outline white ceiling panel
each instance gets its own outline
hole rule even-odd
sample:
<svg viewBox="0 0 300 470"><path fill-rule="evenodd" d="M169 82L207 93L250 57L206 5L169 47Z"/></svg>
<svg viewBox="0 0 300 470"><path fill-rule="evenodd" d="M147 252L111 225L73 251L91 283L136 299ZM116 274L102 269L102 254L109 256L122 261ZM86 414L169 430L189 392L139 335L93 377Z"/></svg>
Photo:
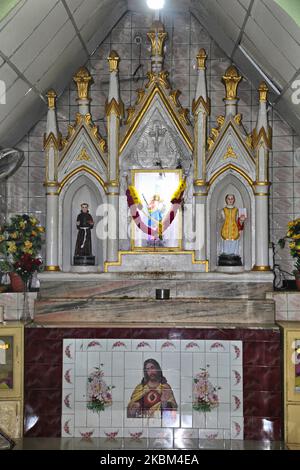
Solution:
<svg viewBox="0 0 300 470"><path fill-rule="evenodd" d="M208 3L207 8L213 16L214 21L217 23L218 27L222 29L227 36L234 41L238 38L240 32L239 28L229 16L227 16L226 12L223 7L218 4L216 0L210 0L209 5ZM202 3L205 0L201 0Z"/></svg>
<svg viewBox="0 0 300 470"><path fill-rule="evenodd" d="M246 9L248 9L250 5L251 1L252 0L238 0L239 3Z"/></svg>
<svg viewBox="0 0 300 470"><path fill-rule="evenodd" d="M1 49L9 58L13 53L25 40L32 32L43 20L56 4L58 0L49 0L45 1L37 0L28 0L24 5L11 20L0 33L0 41Z"/></svg>
<svg viewBox="0 0 300 470"><path fill-rule="evenodd" d="M268 9L270 15L271 13L280 23L283 27L296 41L300 46L300 29L296 22L276 3L272 0L261 0ZM300 9L300 3L299 6Z"/></svg>
<svg viewBox="0 0 300 470"><path fill-rule="evenodd" d="M247 11L246 13L245 9L235 0L226 0L226 9L224 9L224 0L216 0L219 5L219 6L223 11L225 15L229 17L237 26L241 28L243 25Z"/></svg>
<svg viewBox="0 0 300 470"><path fill-rule="evenodd" d="M49 14L45 20L36 28L30 36L10 59L22 72L28 67L43 50L52 39L53 39L69 18L65 9L60 2Z"/></svg>
<svg viewBox="0 0 300 470"><path fill-rule="evenodd" d="M25 70L24 75L30 82L35 83L39 80L54 63L63 51L69 44L75 36L76 34L75 30L72 23L69 20L65 25L63 29L61 29L53 39L35 60L29 67Z"/></svg>
<svg viewBox="0 0 300 470"><path fill-rule="evenodd" d="M4 63L0 69L0 80L4 81L7 90L8 89L9 89L12 84L17 80L18 76L16 72L6 63Z"/></svg>
<svg viewBox="0 0 300 470"><path fill-rule="evenodd" d="M72 14L86 1L84 0L66 0L66 3Z"/></svg>
<svg viewBox="0 0 300 470"><path fill-rule="evenodd" d="M6 92L6 105L0 105L0 122L2 122L6 117L19 103L24 97L27 92L29 92L29 87L25 81L19 79L14 83L13 87L9 88Z"/></svg>
<svg viewBox="0 0 300 470"><path fill-rule="evenodd" d="M49 88L54 88L58 95L63 91L66 83L70 83L72 77L76 70L86 62L88 58L85 51L82 46L82 45L76 36L56 60L45 74L41 77L36 86L44 95ZM61 70L59 74L57 74L57 69Z"/></svg>
<svg viewBox="0 0 300 470"><path fill-rule="evenodd" d="M80 31L84 25L95 15L97 15L97 10L102 7L104 3L107 3L105 1L101 0L85 0L85 2L75 11L73 15L77 26ZM111 7L113 7L115 2L110 1Z"/></svg>
<svg viewBox="0 0 300 470"><path fill-rule="evenodd" d="M289 33L285 30L278 20L274 17L264 5L264 4L257 2L255 10L252 15L255 21L274 45L275 47L279 49L286 58L297 70L300 66L300 61L299 46Z"/></svg>
<svg viewBox="0 0 300 470"><path fill-rule="evenodd" d="M254 22L252 18L249 18L245 28L245 33L242 40L242 44L246 41L245 36L253 43L252 55L255 57L260 57L260 66L267 68L267 74L274 74L282 77L281 81L287 82L293 76L296 71L296 69L286 58L280 51L268 38L260 27Z"/></svg>
<svg viewBox="0 0 300 470"><path fill-rule="evenodd" d="M46 111L46 105L35 93L31 92L18 101L18 106L6 116L5 120L0 123L0 147L8 147L12 145L12 141L16 145L22 138L32 127L32 121L37 122Z"/></svg>

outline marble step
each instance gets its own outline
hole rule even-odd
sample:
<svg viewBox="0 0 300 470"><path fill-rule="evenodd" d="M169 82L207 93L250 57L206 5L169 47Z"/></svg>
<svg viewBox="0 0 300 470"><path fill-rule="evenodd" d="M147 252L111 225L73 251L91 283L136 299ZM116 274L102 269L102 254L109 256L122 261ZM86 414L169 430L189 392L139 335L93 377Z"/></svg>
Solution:
<svg viewBox="0 0 300 470"><path fill-rule="evenodd" d="M240 282L220 280L221 281L200 279L183 280L173 279L108 279L90 280L83 278L80 280L76 278L71 280L66 279L58 280L42 280L41 285L40 298L62 298L69 299L98 297L107 298L142 298L155 299L155 293L156 289L170 289L170 296L172 299L179 298L216 298L222 299L226 298L262 299L266 299L266 293L273 290L271 283L265 282Z"/></svg>
<svg viewBox="0 0 300 470"><path fill-rule="evenodd" d="M98 298L52 299L39 300L36 304L35 315L35 322L39 324L79 324L83 326L92 323L97 323L103 326L110 325L118 326L133 324L141 324L151 326L164 325L169 326L174 325L179 326L198 325L203 323L248 324L274 324L275 318L274 300L218 299L186 299L182 300L176 299L164 301L131 299L108 299Z"/></svg>

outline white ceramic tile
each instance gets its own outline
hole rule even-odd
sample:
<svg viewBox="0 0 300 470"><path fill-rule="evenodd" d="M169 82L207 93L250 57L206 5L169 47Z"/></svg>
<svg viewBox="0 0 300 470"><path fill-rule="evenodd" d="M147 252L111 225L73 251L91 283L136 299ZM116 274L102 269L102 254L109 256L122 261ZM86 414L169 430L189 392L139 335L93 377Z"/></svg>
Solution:
<svg viewBox="0 0 300 470"><path fill-rule="evenodd" d="M218 428L223 428L230 429L231 408L229 403L220 403L217 409L218 417Z"/></svg>
<svg viewBox="0 0 300 470"><path fill-rule="evenodd" d="M91 351L106 351L107 341L106 339L101 339L95 338L97 339L88 339L84 340L84 350Z"/></svg>
<svg viewBox="0 0 300 470"><path fill-rule="evenodd" d="M139 384L140 384L143 377L142 373L140 371L136 370L128 370L126 374L125 375L124 383L125 385L125 389L130 389L133 393L134 388Z"/></svg>
<svg viewBox="0 0 300 470"><path fill-rule="evenodd" d="M75 339L64 339L63 342L63 363L74 363L75 359Z"/></svg>
<svg viewBox="0 0 300 470"><path fill-rule="evenodd" d="M91 352L87 352L79 353L85 355L87 362L87 368L86 375L88 375L95 371L96 369L101 368L102 370L100 358L100 353L95 351L95 352L89 351Z"/></svg>
<svg viewBox="0 0 300 470"><path fill-rule="evenodd" d="M230 355L229 353L225 353L223 354L218 354L217 357L218 377L224 377L229 378L230 376L231 369L230 368L231 361L230 360Z"/></svg>
<svg viewBox="0 0 300 470"><path fill-rule="evenodd" d="M192 361L193 359L193 376L194 376L201 371L201 369L207 368L206 367L207 362L206 364L205 354L201 353L199 354L193 354L192 357L193 355Z"/></svg>
<svg viewBox="0 0 300 470"><path fill-rule="evenodd" d="M125 352L125 369L126 371L129 369L139 370L141 367L143 363L143 353L141 352Z"/></svg>
<svg viewBox="0 0 300 470"><path fill-rule="evenodd" d="M109 407L107 407L102 411L101 411L99 415L100 423L100 427L111 427L112 425L112 409L110 405Z"/></svg>
<svg viewBox="0 0 300 470"><path fill-rule="evenodd" d="M166 378L168 383L172 389L180 389L180 370L167 370L165 374L164 372L165 379Z"/></svg>
<svg viewBox="0 0 300 470"><path fill-rule="evenodd" d="M228 405L231 401L230 384L230 379L228 378L220 378L212 382L213 386L218 388L216 391L217 394L219 399L219 403L228 403Z"/></svg>
<svg viewBox="0 0 300 470"><path fill-rule="evenodd" d="M103 372L104 372L104 376L111 376L112 374L112 353L110 352L100 352L100 366Z"/></svg>
<svg viewBox="0 0 300 470"><path fill-rule="evenodd" d="M162 426L162 419L158 417L157 418L153 417L151 418L143 418L143 427L153 428L157 428Z"/></svg>
<svg viewBox="0 0 300 470"><path fill-rule="evenodd" d="M75 373L76 377L83 376L87 376L88 359L87 354L86 352L76 351L75 356ZM89 364L89 368L93 367L94 366L90 366L90 362Z"/></svg>
<svg viewBox="0 0 300 470"><path fill-rule="evenodd" d="M159 364L161 367L161 357L162 357L160 352L143 351L143 363L141 363L141 372L143 369L143 365L146 360L152 359L156 360Z"/></svg>
<svg viewBox="0 0 300 470"><path fill-rule="evenodd" d="M81 427L86 426L87 418L87 413L86 402L79 402L75 401L75 418L74 423L75 427Z"/></svg>
<svg viewBox="0 0 300 470"><path fill-rule="evenodd" d="M169 352L180 351L180 340L177 340L167 339L165 340L156 340L156 350L158 351L165 352Z"/></svg>
<svg viewBox="0 0 300 470"><path fill-rule="evenodd" d="M241 391L236 390L231 392L231 415L234 416L243 416L243 392Z"/></svg>
<svg viewBox="0 0 300 470"><path fill-rule="evenodd" d="M193 398L192 393L193 395L193 379L190 377L181 377L181 400L182 402L191 403Z"/></svg>
<svg viewBox="0 0 300 470"><path fill-rule="evenodd" d="M174 352L162 352L162 368L165 373L166 371L167 370L180 370L180 353Z"/></svg>
<svg viewBox="0 0 300 470"><path fill-rule="evenodd" d="M136 441L140 439L144 439L148 437L148 429L146 428L138 427L136 428L124 428L124 437Z"/></svg>
<svg viewBox="0 0 300 470"><path fill-rule="evenodd" d="M210 411L211 412L206 412L206 428L210 429L208 428L217 429L218 427L218 410L219 409L215 408Z"/></svg>
<svg viewBox="0 0 300 470"><path fill-rule="evenodd" d="M74 371L75 369L75 365L73 364L68 363L64 363L63 366L62 382L63 388L64 390L69 389L74 389L75 383L75 375Z"/></svg>
<svg viewBox="0 0 300 470"><path fill-rule="evenodd" d="M97 430L100 426L100 413L87 409L87 426L90 427L97 428Z"/></svg>
<svg viewBox="0 0 300 470"><path fill-rule="evenodd" d="M205 350L206 352L215 353L220 353L229 352L229 343L228 341L216 340L205 340Z"/></svg>
<svg viewBox="0 0 300 470"><path fill-rule="evenodd" d="M186 429L174 429L174 440L183 441L181 440L190 439L198 439L198 438L199 433L197 429L184 428Z"/></svg>
<svg viewBox="0 0 300 470"><path fill-rule="evenodd" d="M115 376L124 376L124 357L125 353L123 352L113 352L112 355L112 375Z"/></svg>
<svg viewBox="0 0 300 470"><path fill-rule="evenodd" d="M231 421L231 439L243 439L244 427L243 422L243 418L241 417L233 417Z"/></svg>
<svg viewBox="0 0 300 470"><path fill-rule="evenodd" d="M217 440L224 439L224 430L222 429L210 428L204 429L199 429L199 439L203 439L211 441L213 440Z"/></svg>
<svg viewBox="0 0 300 470"><path fill-rule="evenodd" d="M122 428L123 426L124 419L124 415L123 402L114 402L112 406L111 412L112 414L112 426Z"/></svg>
<svg viewBox="0 0 300 470"><path fill-rule="evenodd" d="M192 428L193 426L193 414L192 403L182 403L180 408L181 420L181 425L180 423L181 428Z"/></svg>
<svg viewBox="0 0 300 470"><path fill-rule="evenodd" d="M149 438L154 439L152 438L168 440L170 441L173 440L173 429L164 428L158 427L159 428L155 428L149 429L149 434L148 432Z"/></svg>
<svg viewBox="0 0 300 470"><path fill-rule="evenodd" d="M243 346L242 341L231 341L231 362L232 366L237 365L235 364L242 365L243 357Z"/></svg>
<svg viewBox="0 0 300 470"><path fill-rule="evenodd" d="M127 428L136 428L143 427L144 429L144 419L142 418L127 418L126 413L125 411L124 416L124 427Z"/></svg>
<svg viewBox="0 0 300 470"><path fill-rule="evenodd" d="M63 392L62 397L62 413L66 413L70 414L75 413L74 400L74 392L67 389Z"/></svg>
<svg viewBox="0 0 300 470"><path fill-rule="evenodd" d="M231 390L242 390L243 386L242 366L240 365L232 366L231 375Z"/></svg>
<svg viewBox="0 0 300 470"><path fill-rule="evenodd" d="M131 340L125 339L107 339L107 351L131 351Z"/></svg>
<svg viewBox="0 0 300 470"><path fill-rule="evenodd" d="M86 350L86 344L84 348L84 344L86 341L86 339L75 339L75 351L81 351L81 352L85 350Z"/></svg>
<svg viewBox="0 0 300 470"><path fill-rule="evenodd" d="M92 427L75 427L75 430L74 437L81 438L83 442L88 445L93 438L95 438L99 437L99 430Z"/></svg>
<svg viewBox="0 0 300 470"><path fill-rule="evenodd" d="M100 429L100 434L99 432L100 437L105 438L106 438L105 445L107 447L108 447L110 443L112 449L115 446L119 446L119 444L116 440L124 436L123 435L122 429L120 429L116 427L111 427L107 426L104 428Z"/></svg>
<svg viewBox="0 0 300 470"><path fill-rule="evenodd" d="M186 377L191 377L192 379L193 373L193 356L195 356L191 353L187 353L183 352L182 351L180 359L181 363L181 375L185 376Z"/></svg>
<svg viewBox="0 0 300 470"><path fill-rule="evenodd" d="M124 378L122 377L117 377L112 377L111 380L111 384L114 388L112 390L112 394L113 402L115 401L120 402L124 402Z"/></svg>
<svg viewBox="0 0 300 470"><path fill-rule="evenodd" d="M135 351L135 350L140 352L149 351L155 351L156 344L156 340L142 339L138 339L136 340L132 340L132 350Z"/></svg>
<svg viewBox="0 0 300 470"><path fill-rule="evenodd" d="M193 428L205 428L206 424L205 413L201 411L197 411L193 409Z"/></svg>
<svg viewBox="0 0 300 470"><path fill-rule="evenodd" d="M62 422L61 420L62 425L61 436L64 437L74 437L74 415L67 414L63 414L62 417Z"/></svg>
<svg viewBox="0 0 300 470"><path fill-rule="evenodd" d="M78 402L86 402L87 398L87 377L76 377L75 382L75 401Z"/></svg>
<svg viewBox="0 0 300 470"><path fill-rule="evenodd" d="M209 352L205 354L205 359L206 363L205 368L206 368L208 372L210 377L217 377L218 375L218 355L217 353L213 353Z"/></svg>
<svg viewBox="0 0 300 470"><path fill-rule="evenodd" d="M176 428L180 427L180 407L179 410L163 410L162 412L162 416L161 423L162 427Z"/></svg>
<svg viewBox="0 0 300 470"><path fill-rule="evenodd" d="M182 340L181 343L181 351L184 352L195 353L204 352L205 350L205 340Z"/></svg>

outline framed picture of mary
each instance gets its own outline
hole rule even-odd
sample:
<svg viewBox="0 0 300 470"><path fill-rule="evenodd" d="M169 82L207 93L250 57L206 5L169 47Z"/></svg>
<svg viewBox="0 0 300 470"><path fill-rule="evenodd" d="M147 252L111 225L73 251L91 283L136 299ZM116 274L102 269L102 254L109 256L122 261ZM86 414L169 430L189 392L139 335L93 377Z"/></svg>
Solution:
<svg viewBox="0 0 300 470"><path fill-rule="evenodd" d="M180 251L182 248L182 212L180 206L174 215L173 207L171 201L173 196L179 185L182 178L182 170L163 170L132 170L132 182L140 198L142 207L139 210L139 214L143 227L143 231L138 225L135 220L131 222L131 249L134 251Z"/></svg>

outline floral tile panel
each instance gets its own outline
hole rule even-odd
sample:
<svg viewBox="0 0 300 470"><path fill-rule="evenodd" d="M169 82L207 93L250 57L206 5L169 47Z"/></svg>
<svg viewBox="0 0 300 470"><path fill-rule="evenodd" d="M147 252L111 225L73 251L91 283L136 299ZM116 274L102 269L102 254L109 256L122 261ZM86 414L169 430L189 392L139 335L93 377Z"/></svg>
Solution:
<svg viewBox="0 0 300 470"><path fill-rule="evenodd" d="M243 382L242 341L194 340L166 340L90 339L64 339L62 356L63 362L62 425L61 432L63 437L105 438L109 441L122 437L135 441L146 438L160 440L166 440L175 433L182 433L186 438L211 439L243 439Z"/></svg>

